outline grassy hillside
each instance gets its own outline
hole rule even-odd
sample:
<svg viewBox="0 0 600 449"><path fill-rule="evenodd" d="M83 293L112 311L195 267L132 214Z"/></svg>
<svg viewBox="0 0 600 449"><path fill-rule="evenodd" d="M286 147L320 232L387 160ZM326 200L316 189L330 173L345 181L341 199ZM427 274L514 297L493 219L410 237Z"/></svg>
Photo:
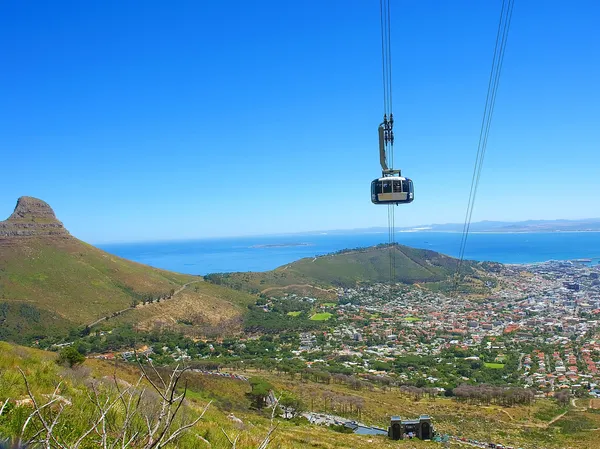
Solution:
<svg viewBox="0 0 600 449"><path fill-rule="evenodd" d="M85 324L99 317L127 307L135 298L140 299L145 295L156 295L165 294L185 283L194 280L193 276L181 275L156 269L116 257L74 238L58 239L40 237L20 240L10 245L2 245L0 255L0 300L7 302L20 302L32 304L40 308L53 311L62 317L76 323Z"/></svg>
<svg viewBox="0 0 600 449"><path fill-rule="evenodd" d="M277 394L292 394L302 399L309 410L343 415L340 404L361 403L361 421L384 427L392 413L413 418L425 412L433 417L436 429L444 433L528 449L544 447L550 449L570 447L581 449L596 449L600 425L600 415L588 408L589 400L579 400L575 407L560 408L551 400L541 400L529 406L502 407L497 405L476 406L445 398L415 400L394 389L355 389L345 384L312 382L264 371L246 373L247 376L261 376L273 385ZM15 436L31 410L31 405L16 402L26 398L26 389L18 368L24 371L36 396L41 399L53 392L60 381L58 394L65 399L64 420L56 428L60 434L75 435L89 422L95 407L90 407L88 394L92 384L109 394L108 387L117 379L122 388L134 384L139 375L139 369L134 365L89 359L81 367L69 368L58 366L54 354L0 342L0 408L7 399L9 403L0 416L0 435ZM223 449L232 447L223 434L240 435L237 447L241 449L255 449L270 427L270 413L252 410L247 394L250 390L249 384L240 380L191 373L184 378L189 389L183 415L189 418L197 415L208 402L212 403L204 419L189 430L188 434L174 446L183 449L203 447ZM331 449L344 448L440 448L438 443L416 441L391 441L384 437L343 434L321 426L311 425L305 420L286 421L276 418L277 428L274 441L268 448L286 449L312 447ZM115 425L124 409L119 407L109 415L108 427L118 429ZM151 408L155 396L149 395L143 406ZM141 387L151 388L144 382Z"/></svg>
<svg viewBox="0 0 600 449"><path fill-rule="evenodd" d="M199 337L209 335L219 335L236 333L242 330L243 320L243 314L247 312L247 305L255 303L256 297L247 293L201 281L190 285L173 299L145 305L138 305L135 309L123 314L110 322L114 324L133 324L137 329L148 330L159 328L180 332L189 337Z"/></svg>
<svg viewBox="0 0 600 449"><path fill-rule="evenodd" d="M546 399L536 401L531 405L522 405L507 407L496 405L484 406L459 402L453 399L441 397L435 399L427 398L416 400L412 397L401 393L398 389L363 388L358 390L342 384L330 383L300 382L297 375L294 379L277 373L259 373L281 391L289 391L297 395L308 405L321 412L339 407L342 402L362 401L363 407L360 419L369 424L384 427L388 421L390 415L398 415L404 417L417 417L422 414L427 414L433 417L436 430L442 433L483 441L501 443L506 446L519 447L530 449L549 448L561 448L594 449L598 447L598 438L600 434L600 414L589 408L589 399L580 400L576 407L559 407L555 401Z"/></svg>
<svg viewBox="0 0 600 449"><path fill-rule="evenodd" d="M175 273L154 268L117 257L72 237L57 219L49 205L35 198L21 197L10 219L0 222L0 339L26 343L35 339L67 333L69 329L86 326L108 317L141 324L146 327L167 324L172 327L181 322L187 330L199 334L206 326L217 328L226 321L226 330L239 329L235 324L246 310L246 305L255 300L249 295L200 282L200 277Z"/></svg>
<svg viewBox="0 0 600 449"><path fill-rule="evenodd" d="M76 324L56 314L46 310L38 308L30 304L21 302L0 302L0 340L20 342L26 343L39 338L48 337L56 337L67 334Z"/></svg>
<svg viewBox="0 0 600 449"><path fill-rule="evenodd" d="M30 349L0 342L0 410L7 399L8 403L0 415L0 436L16 437L27 417L32 411L31 405L19 401L27 398L27 392L18 368L22 368L28 379L32 390L40 402L47 400L61 382L57 392L62 400L53 407L54 412L63 406L62 419L55 428L55 434L62 438L73 441L79 436L91 420L95 409L89 401L92 385L103 394L114 394L110 387L116 378L121 389L129 387L139 378L139 369L133 365L117 364L96 360L87 360L81 367L69 368L57 366L55 354ZM250 401L246 395L250 390L250 386L241 380L191 374L185 378L188 389L187 399L180 415L189 421L198 415L208 402L213 401L204 417L177 442L166 447L185 449L209 447L216 449L231 449L231 444L227 441L226 432L232 439L239 436L236 448L241 449L256 449L271 426L269 411L263 413L250 409ZM358 449L377 448L438 448L437 443L416 441L392 442L383 437L378 437L344 434L322 427L309 425L306 421L286 421L275 418L277 426L272 443L267 448L290 449L313 447L332 449L353 448ZM124 406L118 406L107 416L107 426L113 435L121 428L117 425L124 412ZM143 402L144 410L152 410L158 396L149 394ZM91 434L85 447L100 447L92 442L96 435ZM152 390L145 381L139 387Z"/></svg>
<svg viewBox="0 0 600 449"><path fill-rule="evenodd" d="M327 290L333 286L352 286L362 282L390 282L390 250L395 261L395 281L404 283L439 282L447 279L456 271L457 259L432 251L413 248L401 245L392 246L379 246L350 250L313 258L306 258L265 273L234 273L209 275L206 279L212 282L257 293L262 292L266 293L284 287L288 289L307 289L320 296L327 296ZM465 262L462 269L463 273L472 273L471 263Z"/></svg>
<svg viewBox="0 0 600 449"><path fill-rule="evenodd" d="M129 308L136 302L138 306L109 321L139 324L143 329L158 325L182 330L186 334L199 335L205 329L218 327L225 322L227 331L239 331L241 318L248 304L256 301L251 295L203 282L197 277L169 272L125 260L107 253L74 238L62 239L33 238L8 246L1 246L0 265L0 339L24 342L50 335L64 333L70 328L89 324L101 318ZM172 298L143 305L144 299L168 296L188 282L189 286Z"/></svg>

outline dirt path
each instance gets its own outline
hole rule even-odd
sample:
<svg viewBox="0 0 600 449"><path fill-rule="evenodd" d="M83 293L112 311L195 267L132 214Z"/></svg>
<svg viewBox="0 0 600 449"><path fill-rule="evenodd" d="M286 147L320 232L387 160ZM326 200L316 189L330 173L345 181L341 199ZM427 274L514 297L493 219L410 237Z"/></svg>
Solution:
<svg viewBox="0 0 600 449"><path fill-rule="evenodd" d="M508 416L511 421L514 421L514 419L506 410L502 409L499 410L504 413Z"/></svg>
<svg viewBox="0 0 600 449"><path fill-rule="evenodd" d="M130 306L120 311L114 312L110 315L102 317L92 323L88 324L87 327L90 328L100 323L101 322L120 315L125 312L136 308L136 306ZM183 291L186 287L190 285L202 281L200 280L195 280L182 285L176 290L174 292L170 299L172 299L178 294Z"/></svg>
<svg viewBox="0 0 600 449"><path fill-rule="evenodd" d="M566 411L555 417L545 425L546 428L553 424L553 423L557 421L567 414L569 410Z"/></svg>

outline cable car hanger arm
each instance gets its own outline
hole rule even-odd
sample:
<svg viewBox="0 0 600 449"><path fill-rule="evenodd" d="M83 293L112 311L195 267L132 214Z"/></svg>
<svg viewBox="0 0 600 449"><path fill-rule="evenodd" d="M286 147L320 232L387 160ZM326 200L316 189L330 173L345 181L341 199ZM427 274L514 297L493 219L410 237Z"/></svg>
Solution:
<svg viewBox="0 0 600 449"><path fill-rule="evenodd" d="M389 121L385 113L384 116L384 121L378 126L379 144L380 162L382 169L382 176L392 176L396 175L400 176L400 170L390 169L387 164L387 160L386 147L389 145L393 145L394 140L393 129L393 122L394 124L393 114L390 114L390 118Z"/></svg>

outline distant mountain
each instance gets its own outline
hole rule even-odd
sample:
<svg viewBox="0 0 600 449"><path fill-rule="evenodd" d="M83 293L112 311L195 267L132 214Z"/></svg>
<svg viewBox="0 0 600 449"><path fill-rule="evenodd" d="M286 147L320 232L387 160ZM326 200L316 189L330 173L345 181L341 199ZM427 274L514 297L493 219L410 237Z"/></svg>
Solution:
<svg viewBox="0 0 600 449"><path fill-rule="evenodd" d="M390 282L390 248L387 244L378 246L346 250L331 254L312 258L305 258L271 271L258 273L236 273L214 274L206 276L206 280L234 288L246 290L256 293L270 291L281 287L303 289L317 288L322 291L335 286L353 286L362 282ZM456 272L457 259L432 251L413 248L397 244L392 247L395 264L395 281L402 283L423 283L445 281ZM473 273L473 267L481 265L473 262L464 262L462 273Z"/></svg>
<svg viewBox="0 0 600 449"><path fill-rule="evenodd" d="M198 277L165 271L123 259L107 253L73 237L56 217L51 207L43 201L32 197L20 197L13 213L6 221L0 222L0 339L22 341L62 333L74 327L86 325L104 317L113 317L120 311L127 310L117 319L149 327L158 324L162 326L178 326L183 320L188 331L196 325L214 325L240 317L246 304L253 301L251 296L205 283ZM131 306L137 303L146 305L129 310ZM182 289L188 282L190 287Z"/></svg>
<svg viewBox="0 0 600 449"><path fill-rule="evenodd" d="M494 221L483 221L471 223L469 230L471 232L485 232L496 233L500 232L513 233L519 232L526 233L549 232L600 232L600 218L589 218L591 219L571 220L531 220L516 222ZM395 231L400 232L463 232L464 223L450 223L446 224L433 224L408 227L397 227ZM388 231L388 228L382 227L372 227L347 230L335 230L317 231L306 233L309 234L347 234L384 233Z"/></svg>
<svg viewBox="0 0 600 449"><path fill-rule="evenodd" d="M600 231L600 219L584 219L582 220L530 220L518 222L486 221L471 223L469 230L472 232L505 232L509 233L514 232L532 233L543 232L579 232ZM463 232L463 224L434 224L427 226L422 226L406 228L400 228L401 231L459 232Z"/></svg>

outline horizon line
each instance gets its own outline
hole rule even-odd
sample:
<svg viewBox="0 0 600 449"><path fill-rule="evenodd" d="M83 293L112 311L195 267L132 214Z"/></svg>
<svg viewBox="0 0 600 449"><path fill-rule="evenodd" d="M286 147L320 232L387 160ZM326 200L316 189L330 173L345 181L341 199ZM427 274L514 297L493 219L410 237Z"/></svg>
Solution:
<svg viewBox="0 0 600 449"><path fill-rule="evenodd" d="M302 236L315 234L326 235L330 233L337 233L382 230L381 233L385 233L386 226L374 226L372 227L348 228L343 228L320 230L314 230L287 232L227 235L206 237L166 238L162 238L146 240L131 240L91 241L90 243L96 245L125 244L152 243L167 243L211 240L245 238L275 237L280 236ZM434 223L427 225L421 225L406 227L394 227L396 231L403 233L433 232L438 233L463 233L459 230L434 230L428 227L435 226L446 226L455 225L459 226L464 223ZM559 230L537 231L470 231L469 234L526 234L557 233L600 232L600 230L573 230L565 231ZM532 221L553 222L559 221L564 222L595 221L600 221L600 218L584 218L580 219L533 219L514 221L490 220L481 220L470 224L487 223L491 222L513 224L524 223Z"/></svg>

